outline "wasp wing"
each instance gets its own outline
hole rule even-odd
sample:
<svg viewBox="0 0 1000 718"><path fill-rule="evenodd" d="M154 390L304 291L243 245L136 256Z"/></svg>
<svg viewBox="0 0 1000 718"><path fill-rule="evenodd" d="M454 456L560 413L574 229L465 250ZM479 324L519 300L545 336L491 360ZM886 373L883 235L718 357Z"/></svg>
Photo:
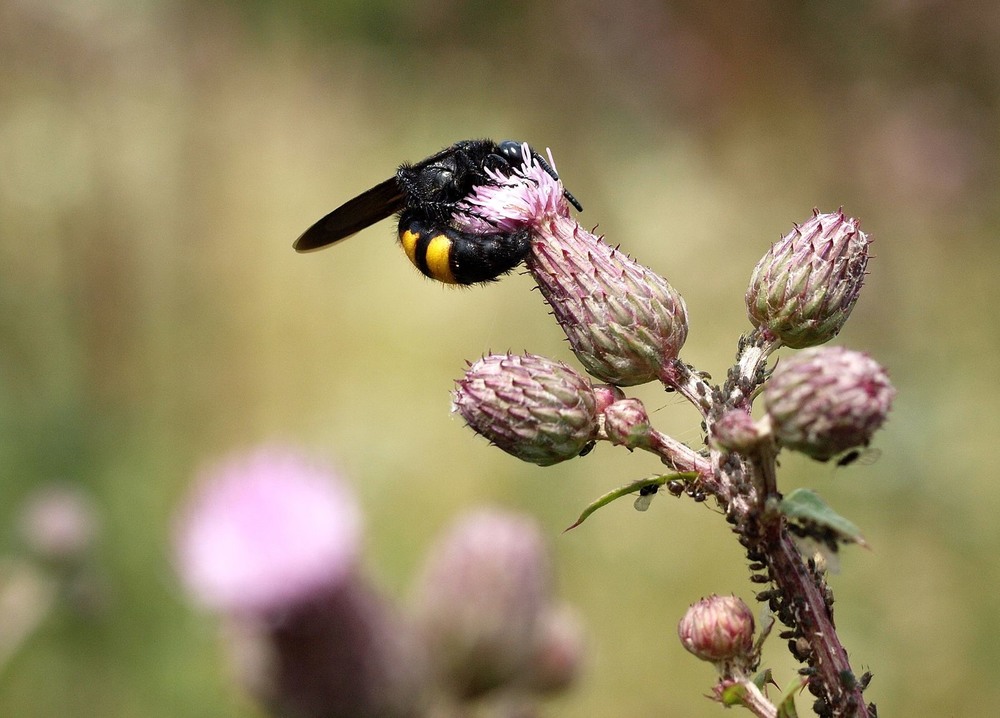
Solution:
<svg viewBox="0 0 1000 718"><path fill-rule="evenodd" d="M635 500L633 504L636 511L643 512L648 509L655 495L651 493L649 494L640 494Z"/></svg>
<svg viewBox="0 0 1000 718"><path fill-rule="evenodd" d="M339 240L346 238L365 228L402 210L405 205L405 193L394 176L347 202L331 212L307 229L294 243L294 249L299 252L307 252L320 249Z"/></svg>

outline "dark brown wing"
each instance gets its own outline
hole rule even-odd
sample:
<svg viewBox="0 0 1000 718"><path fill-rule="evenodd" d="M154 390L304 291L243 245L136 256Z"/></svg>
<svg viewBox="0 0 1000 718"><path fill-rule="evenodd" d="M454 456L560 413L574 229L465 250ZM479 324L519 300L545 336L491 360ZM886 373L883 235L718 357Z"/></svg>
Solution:
<svg viewBox="0 0 1000 718"><path fill-rule="evenodd" d="M348 237L365 228L402 210L405 205L405 195L395 175L337 208L318 221L303 233L294 243L294 249L299 252L308 252L323 248L330 244Z"/></svg>

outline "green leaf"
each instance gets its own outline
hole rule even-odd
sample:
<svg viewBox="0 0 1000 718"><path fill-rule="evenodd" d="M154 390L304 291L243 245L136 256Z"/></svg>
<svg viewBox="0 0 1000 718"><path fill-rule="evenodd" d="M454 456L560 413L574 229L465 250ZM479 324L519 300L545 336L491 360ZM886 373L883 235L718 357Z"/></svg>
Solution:
<svg viewBox="0 0 1000 718"><path fill-rule="evenodd" d="M794 704L794 696L803 689L806 683L804 680L794 682L786 693L782 701L777 707L777 718L798 718L798 714Z"/></svg>
<svg viewBox="0 0 1000 718"><path fill-rule="evenodd" d="M719 695L719 701L724 705L728 707L739 705L744 705L747 690L746 686L738 682L733 682L726 686Z"/></svg>
<svg viewBox="0 0 1000 718"><path fill-rule="evenodd" d="M777 685L773 679L771 669L767 668L757 673L752 680L752 681L762 692L767 684L772 684Z"/></svg>
<svg viewBox="0 0 1000 718"><path fill-rule="evenodd" d="M680 480L687 482L691 481L697 477L697 472L679 472L679 473L664 475L637 480L604 494L587 506L573 525L565 529L564 533L578 526L597 510L617 499L636 492L647 486L662 486L669 481Z"/></svg>
<svg viewBox="0 0 1000 718"><path fill-rule="evenodd" d="M868 547L866 542L857 526L831 509L814 491L807 489L797 489L781 500L779 510L791 520L817 525L833 532L839 540L850 543L855 542L863 546Z"/></svg>
<svg viewBox="0 0 1000 718"><path fill-rule="evenodd" d="M778 706L777 718L798 718L798 714L794 702L794 696L790 693Z"/></svg>

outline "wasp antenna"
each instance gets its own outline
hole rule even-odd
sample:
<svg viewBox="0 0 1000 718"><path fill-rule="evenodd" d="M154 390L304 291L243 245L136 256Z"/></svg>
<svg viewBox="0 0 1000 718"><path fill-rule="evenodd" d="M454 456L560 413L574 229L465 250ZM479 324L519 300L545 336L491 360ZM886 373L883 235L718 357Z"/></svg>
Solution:
<svg viewBox="0 0 1000 718"><path fill-rule="evenodd" d="M531 152L533 158L542 168L547 173L554 179L558 181L561 178L553 168L536 150L532 149ZM583 211L582 206L576 198L564 187L563 194L567 201L575 207L579 211Z"/></svg>
<svg viewBox="0 0 1000 718"><path fill-rule="evenodd" d="M532 156L539 165L553 178L557 180L561 179L551 165L536 151L532 148L531 152Z"/></svg>

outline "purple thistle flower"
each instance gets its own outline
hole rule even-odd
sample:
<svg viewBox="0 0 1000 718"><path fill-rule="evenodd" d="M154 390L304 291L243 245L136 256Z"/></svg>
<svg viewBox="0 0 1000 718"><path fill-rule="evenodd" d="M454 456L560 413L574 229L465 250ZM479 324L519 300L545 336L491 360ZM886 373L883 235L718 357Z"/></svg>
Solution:
<svg viewBox="0 0 1000 718"><path fill-rule="evenodd" d="M288 449L268 448L228 459L204 473L176 527L177 562L180 575L195 600L208 608L224 612L243 639L237 654L257 656L240 674L247 687L279 714L301 718L414 718L425 713L425 657L412 629L385 598L367 584L357 569L361 537L361 514L352 494L336 475Z"/></svg>
<svg viewBox="0 0 1000 718"><path fill-rule="evenodd" d="M353 496L337 476L287 449L269 448L231 458L206 471L176 526L176 551L179 574L194 598L208 608L231 612L265 612L277 610L344 581L357 562L361 536L361 514Z"/></svg>
<svg viewBox="0 0 1000 718"><path fill-rule="evenodd" d="M527 228L531 231L531 251L525 263L566 335L574 352L589 373L608 383L623 386L645 383L663 377L662 369L677 357L687 335L688 322L684 300L663 278L580 226L572 217L561 185L525 152L525 167L512 177L494 176L494 184L480 186L466 202L474 216L462 219L464 229L481 232L499 229L507 232Z"/></svg>

